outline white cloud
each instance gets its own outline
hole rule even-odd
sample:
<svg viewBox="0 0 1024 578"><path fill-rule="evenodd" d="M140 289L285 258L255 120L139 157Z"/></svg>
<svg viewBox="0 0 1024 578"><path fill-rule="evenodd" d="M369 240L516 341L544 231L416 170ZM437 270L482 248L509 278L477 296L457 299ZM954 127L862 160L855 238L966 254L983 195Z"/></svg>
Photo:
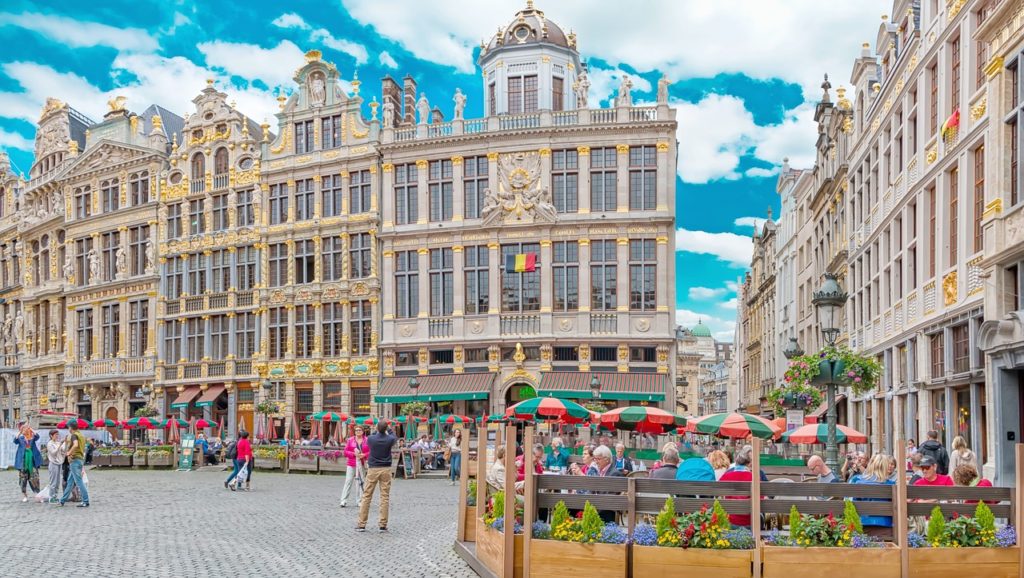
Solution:
<svg viewBox="0 0 1024 578"><path fill-rule="evenodd" d="M32 152L34 145L33 141L16 132L8 132L1 128L0 129L0 149L18 149Z"/></svg>
<svg viewBox="0 0 1024 578"><path fill-rule="evenodd" d="M272 25L282 28L295 28L305 30L311 29L310 25L306 23L302 17L295 13L285 13L272 21Z"/></svg>
<svg viewBox="0 0 1024 578"><path fill-rule="evenodd" d="M737 297L734 297L720 304L723 309L727 309L736 310L738 306L738 301Z"/></svg>
<svg viewBox="0 0 1024 578"><path fill-rule="evenodd" d="M351 56L356 60L357 64L365 64L368 60L368 53L365 47L360 44L343 39L336 38L326 29L321 28L312 31L310 36L312 41L317 42L321 42L326 46L330 48L347 54Z"/></svg>
<svg viewBox="0 0 1024 578"><path fill-rule="evenodd" d="M382 51L379 55L378 59L380 64L388 68L392 68L393 69L398 67L398 65L394 58L386 51Z"/></svg>
<svg viewBox="0 0 1024 578"><path fill-rule="evenodd" d="M152 51L158 48L158 42L144 30L135 28L119 28L95 22L81 21L62 16L50 14L28 13L17 14L3 13L0 17L0 25L11 25L36 32L50 39L75 48L83 48L99 46L108 46L123 51Z"/></svg>
<svg viewBox="0 0 1024 578"><path fill-rule="evenodd" d="M734 319L727 319L686 309L676 309L676 324L684 327L691 328L699 322L709 327L716 339L727 341L731 341L733 332L736 324Z"/></svg>
<svg viewBox="0 0 1024 578"><path fill-rule="evenodd" d="M677 110L679 153L678 173L684 182L700 184L719 179L737 179L741 177L737 172L741 157L754 147L753 135L758 131L752 115L744 106L744 101L736 97L711 94L695 104L682 101L674 101Z"/></svg>
<svg viewBox="0 0 1024 578"><path fill-rule="evenodd" d="M743 174L748 177L760 178L773 176L778 173L778 168L773 168L754 167L747 169Z"/></svg>
<svg viewBox="0 0 1024 578"><path fill-rule="evenodd" d="M724 288L692 287L688 291L689 298L695 300L705 300L714 299L722 296L728 291Z"/></svg>
<svg viewBox="0 0 1024 578"><path fill-rule="evenodd" d="M676 233L676 250L701 254L710 254L733 265L742 267L749 265L752 253L752 241L750 237L727 232L719 233L714 233L703 231L693 231L681 228Z"/></svg>
<svg viewBox="0 0 1024 578"><path fill-rule="evenodd" d="M87 108L80 108L76 103L94 102L99 112L94 118L101 118L105 106L102 92L83 78L72 73L59 72L48 66L30 62L11 62L0 65L0 70L23 89L18 92L0 92L0 113L3 117L21 119L34 124L38 119L39 113L47 97L53 96L66 101L70 98L72 106L87 114L93 115Z"/></svg>
<svg viewBox="0 0 1024 578"><path fill-rule="evenodd" d="M292 84L293 71L304 63L304 52L291 42L284 39L274 48L264 48L253 44L216 41L201 43L196 47L204 54L208 66L221 70L228 74L251 80L258 79L271 86Z"/></svg>
<svg viewBox="0 0 1024 578"><path fill-rule="evenodd" d="M739 283L738 283L734 281L726 281L726 286L728 290L734 293L738 292L739 290Z"/></svg>
<svg viewBox="0 0 1024 578"><path fill-rule="evenodd" d="M609 103L615 98L623 76L628 74L633 85L633 90L640 92L650 92L652 87L649 81L636 75L631 75L620 68L608 69L591 66L588 71L588 78L591 84L587 95L592 107L607 101Z"/></svg>
<svg viewBox="0 0 1024 578"><path fill-rule="evenodd" d="M734 220L734 225L738 227L747 227L760 228L764 223L766 219L759 217L741 217Z"/></svg>
<svg viewBox="0 0 1024 578"><path fill-rule="evenodd" d="M814 103L806 103L787 112L782 123L760 128L755 154L758 158L776 165L781 163L781 159L788 157L791 167L812 167L816 159L816 150L813 146L818 124L814 121Z"/></svg>

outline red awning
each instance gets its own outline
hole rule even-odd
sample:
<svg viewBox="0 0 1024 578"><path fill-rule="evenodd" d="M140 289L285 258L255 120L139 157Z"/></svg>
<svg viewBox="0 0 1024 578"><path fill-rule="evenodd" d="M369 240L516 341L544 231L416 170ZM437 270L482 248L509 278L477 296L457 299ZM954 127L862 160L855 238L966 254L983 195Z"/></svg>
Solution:
<svg viewBox="0 0 1024 578"><path fill-rule="evenodd" d="M827 402L823 401L815 410L809 413L805 418L805 423L809 424L818 423L818 420L824 417L827 411ZM836 397L836 403L837 405L846 400L846 394L839 393Z"/></svg>
<svg viewBox="0 0 1024 578"><path fill-rule="evenodd" d="M197 385L195 386L188 386L181 392L171 405L171 409L175 409L186 408L193 399L199 395L200 391L200 387Z"/></svg>
<svg viewBox="0 0 1024 578"><path fill-rule="evenodd" d="M221 385L211 385L196 402L196 407L212 406L217 398L225 391L225 386Z"/></svg>

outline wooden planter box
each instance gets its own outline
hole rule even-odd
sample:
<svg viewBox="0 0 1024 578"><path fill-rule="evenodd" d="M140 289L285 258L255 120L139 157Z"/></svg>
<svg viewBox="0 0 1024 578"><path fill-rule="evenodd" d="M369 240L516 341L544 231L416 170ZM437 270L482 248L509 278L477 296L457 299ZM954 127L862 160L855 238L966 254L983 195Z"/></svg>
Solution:
<svg viewBox="0 0 1024 578"><path fill-rule="evenodd" d="M900 578L901 574L900 549L891 544L884 548L861 549L849 548L762 546L762 578L818 578L826 568L839 569L844 576L870 576L874 578ZM957 578L963 578L966 574L960 574Z"/></svg>
<svg viewBox="0 0 1024 578"><path fill-rule="evenodd" d="M464 541L468 543L476 541L476 525L477 509L475 505L471 506L467 505L465 509L465 517L464 521L465 529L465 539Z"/></svg>
<svg viewBox="0 0 1024 578"><path fill-rule="evenodd" d="M1017 578L1021 575L1019 566L1020 546L1005 548L916 548L909 550L909 561L910 577L945 578L953 577L960 578L967 576L983 576L987 578Z"/></svg>
<svg viewBox="0 0 1024 578"><path fill-rule="evenodd" d="M256 469L283 469L284 465L284 460L280 459L254 457L254 464Z"/></svg>
<svg viewBox="0 0 1024 578"><path fill-rule="evenodd" d="M718 550L694 548L689 549L653 546L634 546L632 552L632 575L637 577L652 578L666 578L684 575L701 576L712 576L716 578L749 578L752 574L753 550Z"/></svg>
<svg viewBox="0 0 1024 578"><path fill-rule="evenodd" d="M150 467L168 467L174 464L174 455L169 453L167 454L149 454L147 457L147 465Z"/></svg>
<svg viewBox="0 0 1024 578"><path fill-rule="evenodd" d="M145 467L147 464L147 458L148 452L141 452L143 453L136 452L132 457L132 465L135 467Z"/></svg>
<svg viewBox="0 0 1024 578"><path fill-rule="evenodd" d="M532 539L531 544L531 564L530 577L569 576L578 574L582 571L588 578L625 578L627 569L627 557L626 546L621 544L585 544L552 540Z"/></svg>
<svg viewBox="0 0 1024 578"><path fill-rule="evenodd" d="M314 472L318 470L318 456L314 455L310 456L303 456L299 455L294 457L289 456L289 470L308 471L312 471Z"/></svg>
<svg viewBox="0 0 1024 578"><path fill-rule="evenodd" d="M92 465L96 467L102 467L111 465L110 455L98 454L93 454Z"/></svg>
<svg viewBox="0 0 1024 578"><path fill-rule="evenodd" d="M343 474L346 473L347 467L347 459L343 456L334 461L321 457L319 460L319 471L324 472L339 472Z"/></svg>
<svg viewBox="0 0 1024 578"><path fill-rule="evenodd" d="M485 525L481 519L476 519L476 557L497 576L503 576L504 534ZM514 540L514 576L505 578L523 578L523 535L515 535Z"/></svg>
<svg viewBox="0 0 1024 578"><path fill-rule="evenodd" d="M131 467L132 463L133 455L109 455L109 465L112 467Z"/></svg>

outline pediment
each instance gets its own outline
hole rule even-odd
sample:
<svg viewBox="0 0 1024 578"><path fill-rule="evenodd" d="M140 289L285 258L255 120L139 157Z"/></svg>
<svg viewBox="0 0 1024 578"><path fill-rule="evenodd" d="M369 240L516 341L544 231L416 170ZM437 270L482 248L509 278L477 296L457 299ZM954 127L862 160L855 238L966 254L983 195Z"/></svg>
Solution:
<svg viewBox="0 0 1024 578"><path fill-rule="evenodd" d="M90 148L78 157L68 171L68 176L118 165L153 154L153 151L143 149L129 145L107 141L103 141Z"/></svg>

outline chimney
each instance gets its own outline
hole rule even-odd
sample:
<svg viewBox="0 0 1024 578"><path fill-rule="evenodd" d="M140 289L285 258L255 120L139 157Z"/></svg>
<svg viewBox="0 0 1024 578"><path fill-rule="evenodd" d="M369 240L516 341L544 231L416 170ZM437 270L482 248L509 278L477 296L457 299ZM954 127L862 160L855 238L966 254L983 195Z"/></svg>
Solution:
<svg viewBox="0 0 1024 578"><path fill-rule="evenodd" d="M394 113L391 126L382 126L382 128L394 128L399 124L402 108L402 100L401 91L396 81L387 74L382 80L382 105L391 102Z"/></svg>
<svg viewBox="0 0 1024 578"><path fill-rule="evenodd" d="M404 109L403 124L412 125L416 125L416 104L417 86L415 81L410 75L406 75L403 80L404 98Z"/></svg>
<svg viewBox="0 0 1024 578"><path fill-rule="evenodd" d="M444 123L444 116L442 111L438 107L434 107L431 112L431 124Z"/></svg>

